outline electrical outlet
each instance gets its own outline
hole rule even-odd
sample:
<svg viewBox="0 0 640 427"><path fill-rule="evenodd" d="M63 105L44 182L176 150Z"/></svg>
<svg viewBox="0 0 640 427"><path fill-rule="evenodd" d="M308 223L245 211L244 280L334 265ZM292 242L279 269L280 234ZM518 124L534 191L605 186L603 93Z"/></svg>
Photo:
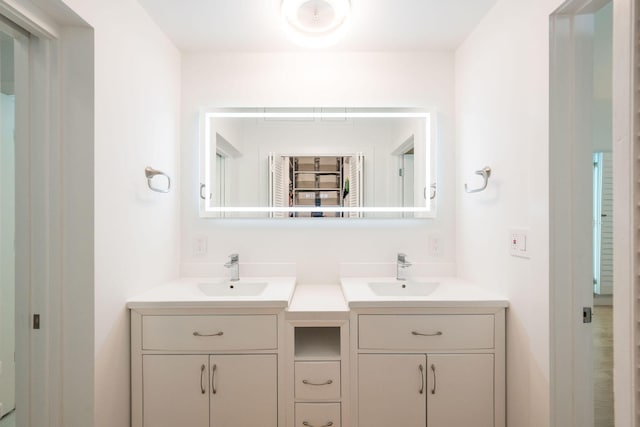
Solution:
<svg viewBox="0 0 640 427"><path fill-rule="evenodd" d="M513 228L509 230L509 249L510 255L523 258L530 258L529 252L528 229L520 228Z"/></svg>
<svg viewBox="0 0 640 427"><path fill-rule="evenodd" d="M196 256L201 256L206 255L206 254L208 250L208 241L207 237L203 236L196 236L193 242L193 254Z"/></svg>
<svg viewBox="0 0 640 427"><path fill-rule="evenodd" d="M431 234L428 238L428 255L434 257L441 257L443 254L443 237L439 234Z"/></svg>

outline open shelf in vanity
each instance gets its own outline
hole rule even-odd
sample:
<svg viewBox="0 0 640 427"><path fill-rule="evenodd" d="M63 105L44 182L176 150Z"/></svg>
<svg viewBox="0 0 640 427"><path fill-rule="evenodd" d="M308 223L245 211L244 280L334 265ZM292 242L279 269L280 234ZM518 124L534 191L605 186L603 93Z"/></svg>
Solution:
<svg viewBox="0 0 640 427"><path fill-rule="evenodd" d="M308 327L301 326L299 327L294 327L294 341L295 351L294 349L295 360L340 360L341 355L340 336L340 326L330 326Z"/></svg>

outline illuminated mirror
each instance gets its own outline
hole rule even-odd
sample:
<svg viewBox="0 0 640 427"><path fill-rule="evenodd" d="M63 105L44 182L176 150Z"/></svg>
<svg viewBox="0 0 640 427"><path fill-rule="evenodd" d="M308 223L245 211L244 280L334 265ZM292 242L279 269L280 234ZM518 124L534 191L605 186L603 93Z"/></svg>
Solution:
<svg viewBox="0 0 640 427"><path fill-rule="evenodd" d="M200 170L200 212L202 217L227 218L239 217L336 219L355 218L427 218L435 216L435 134L432 114L427 111L410 109L294 108L231 108L205 110L201 113Z"/></svg>

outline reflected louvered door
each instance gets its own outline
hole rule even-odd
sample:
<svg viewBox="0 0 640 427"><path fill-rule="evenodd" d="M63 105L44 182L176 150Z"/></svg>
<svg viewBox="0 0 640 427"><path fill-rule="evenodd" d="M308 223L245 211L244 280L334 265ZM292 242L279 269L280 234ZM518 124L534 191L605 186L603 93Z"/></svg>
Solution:
<svg viewBox="0 0 640 427"><path fill-rule="evenodd" d="M350 160L350 168L349 175L350 185L348 199L349 197L349 207L363 207L363 193L362 188L364 159L362 154L356 154ZM359 217L364 216L358 212L350 212L349 217Z"/></svg>
<svg viewBox="0 0 640 427"><path fill-rule="evenodd" d="M286 174L287 169L285 166L289 158L271 154L269 156L269 171L270 169L269 179L270 207L287 207L288 203L287 202L288 198ZM282 218L287 215L283 212L271 212L271 217L278 218Z"/></svg>
<svg viewBox="0 0 640 427"><path fill-rule="evenodd" d="M600 254L600 276L598 285L597 294L606 295L612 294L613 290L613 225L613 176L612 153L603 153L602 170L602 178L600 232L601 251Z"/></svg>

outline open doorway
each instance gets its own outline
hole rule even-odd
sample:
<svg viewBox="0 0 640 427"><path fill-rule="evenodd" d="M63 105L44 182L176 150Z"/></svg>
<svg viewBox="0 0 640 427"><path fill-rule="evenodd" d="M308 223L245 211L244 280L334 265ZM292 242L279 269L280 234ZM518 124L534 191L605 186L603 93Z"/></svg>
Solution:
<svg viewBox="0 0 640 427"><path fill-rule="evenodd" d="M551 255L550 262L552 293L552 404L553 422L555 426L614 427L613 360L613 295L615 291L613 271L613 179L621 176L613 169L613 77L614 73L613 40L613 3L609 0L569 0L551 16L551 82L550 105L551 134L550 153L551 213Z"/></svg>
<svg viewBox="0 0 640 427"><path fill-rule="evenodd" d="M593 410L595 427L611 427L615 426L614 417L613 368L613 299L614 285L613 262L614 250L613 227L613 161L612 96L613 84L612 80L613 66L613 3L610 2L593 12L593 105L592 109L593 177L593 305Z"/></svg>

